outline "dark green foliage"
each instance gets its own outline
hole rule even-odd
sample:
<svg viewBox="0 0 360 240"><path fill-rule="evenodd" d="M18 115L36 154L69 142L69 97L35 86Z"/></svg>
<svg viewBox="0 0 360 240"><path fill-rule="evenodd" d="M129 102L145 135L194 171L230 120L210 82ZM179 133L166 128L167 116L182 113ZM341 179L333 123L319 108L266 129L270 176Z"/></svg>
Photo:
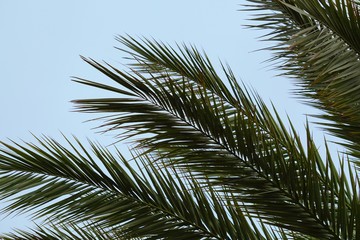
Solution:
<svg viewBox="0 0 360 240"><path fill-rule="evenodd" d="M352 0L338 0L334 1L316 0L299 1L295 0L275 1L251 0L254 10L272 10L272 12L264 11L256 16L256 20L261 21L262 24L251 25L251 27L271 30L265 39L277 42L275 46L270 48L275 54L273 60L280 60L279 68L283 70L285 75L296 78L299 88L297 93L303 95L309 104L325 111L325 113L317 117L331 121L320 122L330 133L340 138L342 144L348 148L358 166L360 155L360 137L359 132L360 112L359 108L360 96L360 64L359 60L360 48L360 26L359 3Z"/></svg>
<svg viewBox="0 0 360 240"><path fill-rule="evenodd" d="M218 74L207 56L192 46L170 46L154 40L121 37L117 39L125 47L119 50L127 54L127 69L123 70L109 64L83 58L89 64L112 80L112 85L75 77L76 82L116 93L115 97L109 98L74 100L79 112L100 113L103 131L115 131L120 140L132 140L133 165L116 148L113 152L90 141L90 150L77 140L66 139L68 147L48 138L37 138L38 144L1 143L0 156L0 198L13 200L5 212L31 211L35 218L45 217L44 224L28 232L20 231L4 236L5 239L241 239L360 239L360 209L358 172L353 168L359 165L359 114L358 110L360 73L359 62L359 16L357 3L352 1L301 1L251 0L254 10L267 10L261 15L257 15L258 25L251 26L272 31L264 38L280 42L271 49L276 54L273 60L284 60L281 68L285 74L296 78L302 95L313 100L312 104L326 112L318 118L331 121L323 123L329 131L344 140L349 152L345 159L333 160L325 141L326 156L322 157L312 139L308 123L305 128L306 140L302 141L291 123L289 129L279 117L275 109L269 109L257 94L238 83L229 66L222 65L222 73ZM355 166L348 160L350 155Z"/></svg>

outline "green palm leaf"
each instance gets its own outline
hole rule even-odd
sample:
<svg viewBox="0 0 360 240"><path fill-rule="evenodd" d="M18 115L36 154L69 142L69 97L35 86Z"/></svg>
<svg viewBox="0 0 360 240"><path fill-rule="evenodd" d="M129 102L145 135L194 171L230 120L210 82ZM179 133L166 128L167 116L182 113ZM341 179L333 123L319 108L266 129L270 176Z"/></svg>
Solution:
<svg viewBox="0 0 360 240"><path fill-rule="evenodd" d="M358 3L352 0L326 1L313 0L301 1L291 0L281 1L271 0L267 1L257 0L251 0L251 10L267 10L253 18L261 23L250 26L271 31L264 38L268 40L278 42L275 46L270 48L275 54L274 60L280 60L279 68L284 69L284 75L296 78L301 94L306 97L308 103L326 112L317 116L330 122L320 122L329 132L343 140L341 143L349 149L351 155L355 157L355 161L359 167L360 147L360 131L359 127L360 115L359 105L360 99L360 63L359 59L360 49L360 44L358 40L360 36L360 19Z"/></svg>
<svg viewBox="0 0 360 240"><path fill-rule="evenodd" d="M142 39L138 40L129 36L116 38L124 45L119 50L127 54L128 65L125 70L87 58L82 59L112 80L112 85L80 78L73 79L77 82L115 93L113 98L75 100L76 111L102 114L98 119L104 122L98 127L104 131L113 131L120 140L132 141L132 165L116 148L114 153L91 141L89 150L76 138L64 145L48 137L37 138L37 143L0 142L0 200L9 200L9 205L2 211L11 214L27 211L35 218L45 218L41 225L27 231L18 230L0 237L4 239L310 239L360 239L360 223L359 176L350 163L354 161L360 170L359 91L360 18L358 0L250 0L249 10L266 10L254 18L259 24L250 27L270 30L264 39L278 42L271 50L275 52L274 61L282 61L281 67L285 75L296 78L300 89L299 94L325 113L317 117L330 121L321 123L329 132L345 141L341 143L349 149L349 154L338 158L339 168L334 162L325 140L325 157L321 156L306 123L306 138L303 142L289 119L289 127L281 120L274 107L270 110L258 95L237 82L229 66L220 64L221 74L217 71L205 53L199 51L193 46L178 45L174 47L154 40Z"/></svg>
<svg viewBox="0 0 360 240"><path fill-rule="evenodd" d="M82 79L75 79L80 83L120 93L120 98L76 100L79 111L89 112L108 113L103 126L107 130L124 130L126 137L138 136L143 133L149 134L135 140L137 148L145 149L157 159L167 159L167 164L188 172L202 183L210 184L221 192L223 187L240 201L244 203L244 208L253 216L260 216L265 222L306 235L327 239L338 239L342 237L354 237L357 218L353 213L358 206L356 181L351 181L351 188L343 176L344 170L338 173L329 154L325 164L310 136L308 128L307 151L305 151L295 130L288 131L279 118L273 116L259 97L252 97L244 88L239 86L231 71L223 66L224 73L230 86L229 90L216 72L207 57L200 54L194 47L188 48L184 46L176 50L164 44L149 40L137 41L132 38L119 38L129 49L131 62L128 73L107 64L85 59L91 65L123 87L117 88Z"/></svg>
<svg viewBox="0 0 360 240"><path fill-rule="evenodd" d="M4 211L11 212L26 211L33 210L34 217L46 217L45 223L50 223L55 226L59 224L64 224L66 234L67 224L71 224L69 229L79 224L84 224L90 228L97 228L109 231L109 233L126 238L140 237L148 239L159 239L163 238L174 239L262 239L260 233L255 231L252 226L247 223L247 218L238 209L220 199L210 186L205 192L194 179L185 178L170 169L159 170L145 155L137 158L139 168L133 168L118 152L115 156L107 150L91 142L91 153L77 140L75 145L68 140L69 149L52 139L38 139L39 145L29 144L20 145L15 142L11 145L4 143L0 151L0 197L12 200L10 205ZM54 234L46 230L34 232L36 234Z"/></svg>
<svg viewBox="0 0 360 240"><path fill-rule="evenodd" d="M84 240L97 239L101 240L114 239L124 239L122 235L115 230L105 230L98 227L86 227L67 223L69 224L59 224L46 227L42 226L38 226L34 229L26 231L24 230L16 230L12 233L6 234L1 239L8 240L32 240L36 239L38 240L42 239L47 240L55 240L59 239L64 240Z"/></svg>

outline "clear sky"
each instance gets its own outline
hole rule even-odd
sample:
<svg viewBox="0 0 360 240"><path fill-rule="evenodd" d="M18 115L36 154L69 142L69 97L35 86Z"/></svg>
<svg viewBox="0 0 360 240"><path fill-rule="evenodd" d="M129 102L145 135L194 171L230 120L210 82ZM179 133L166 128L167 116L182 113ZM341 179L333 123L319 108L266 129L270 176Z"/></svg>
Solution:
<svg viewBox="0 0 360 240"><path fill-rule="evenodd" d="M216 62L220 59L229 63L238 78L254 87L267 102L271 99L283 117L287 113L294 121L296 127L302 132L306 115L315 111L291 98L292 85L288 79L273 76L278 74L269 68L263 61L270 57L270 53L265 51L252 52L266 46L265 43L257 40L262 32L246 29L242 25L248 23L249 13L238 11L245 0L185 0L179 1L157 0L148 1L142 0L121 1L117 0L96 1L92 0L58 1L32 0L33 1L3 0L0 3L0 29L1 33L0 52L0 141L17 140L22 139L28 141L34 140L30 133L37 135L44 134L61 140L61 132L68 136L72 133L81 139L90 138L106 145L115 141L111 137L97 134L92 129L97 123L82 123L92 115L71 112L73 107L69 100L80 98L106 96L106 92L86 87L70 81L70 76L76 76L98 80L105 78L80 59L79 55L107 61L116 65L124 61L120 52L112 47L121 45L114 40L114 36L128 34L135 36L151 37L172 44L176 42L193 44L206 51L210 58ZM12 227L24 228L28 223L23 216L2 219L0 215L0 232L8 231Z"/></svg>

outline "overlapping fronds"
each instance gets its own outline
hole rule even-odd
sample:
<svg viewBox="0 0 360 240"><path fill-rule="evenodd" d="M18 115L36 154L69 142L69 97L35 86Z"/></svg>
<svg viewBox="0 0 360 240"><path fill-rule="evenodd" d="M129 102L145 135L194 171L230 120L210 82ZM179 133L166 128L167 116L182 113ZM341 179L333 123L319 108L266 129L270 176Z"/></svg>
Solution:
<svg viewBox="0 0 360 240"><path fill-rule="evenodd" d="M118 151L116 156L97 144L91 143L91 151L87 151L83 145L76 139L76 145L67 140L69 144L68 148L52 139L44 138L38 140L38 144L13 144L2 143L3 146L0 150L0 197L12 200L9 205L4 211L12 213L32 210L32 215L36 217L46 217L45 224L49 223L59 228L44 228L30 232L19 232L7 237L17 236L29 239L33 235L45 240L47 235L60 239L57 234L69 235L73 232L78 235L85 234L76 228L82 224L88 229L95 229L93 233L112 235L114 239L118 238L131 239L135 238L154 239L262 239L261 234L252 226L248 224L247 219L238 208L233 207L230 203L231 199L221 200L216 192L210 187L205 191L198 184L195 179L182 178L177 172L168 168L161 171L144 155L137 157L138 169L131 166Z"/></svg>
<svg viewBox="0 0 360 240"><path fill-rule="evenodd" d="M253 97L244 87L238 84L230 69L223 66L224 75L230 87L229 89L216 72L206 55L202 54L193 47L179 46L175 49L159 42L147 40L138 41L130 37L119 39L127 48L131 61L127 73L108 64L103 64L91 59L84 60L116 82L120 86L106 85L91 81L77 78L78 82L99 88L119 93L119 98L88 99L75 101L79 111L103 113L107 115L102 126L106 130L125 130L126 137L136 136L135 147L143 149L157 159L166 159L165 165L175 166L207 186L211 186L226 198L229 194L242 203L238 206L253 216L259 216L265 222L287 230L322 239L356 238L360 232L356 230L360 225L357 213L359 208L358 191L358 180L352 178L349 184L342 168L338 174L329 153L326 160L321 158L307 128L306 151L293 127L289 132L276 114L275 118L258 96Z"/></svg>
<svg viewBox="0 0 360 240"><path fill-rule="evenodd" d="M179 45L173 47L154 40L142 39L138 40L129 36L116 39L125 46L119 50L127 54L128 68L123 70L109 64L83 58L89 64L114 81L110 85L75 77L76 82L115 93L113 98L74 100L78 111L102 114L100 128L106 131L116 131L118 138L133 140L133 166L115 149L115 153L90 141L90 151L78 140L71 141L66 138L66 146L50 138L37 138L38 143L0 142L0 200L11 200L4 212L13 213L28 211L34 218L45 217L44 224L28 231L18 231L0 237L6 239L267 239L360 239L360 220L359 179L345 155L339 160L340 166L335 165L325 140L325 158L321 156L311 136L309 125L305 125L306 139L302 141L293 125L286 127L274 109L269 110L259 96L238 83L230 68L222 64L220 76L206 55L192 46ZM251 27L271 30L264 38L279 43L271 48L275 53L274 61L280 60L285 75L296 78L302 94L311 104L325 112L320 118L331 121L322 124L334 135L346 141L343 145L349 149L354 162L360 166L360 109L360 25L359 2L351 0L248 0L252 10L265 10L254 18L260 23Z"/></svg>
<svg viewBox="0 0 360 240"><path fill-rule="evenodd" d="M258 21L250 27L271 30L263 39L277 42L274 46L269 48L276 54L272 60L280 60L278 66L283 70L285 75L295 77L300 88L300 93L306 97L308 103L326 112L316 117L323 119L330 120L330 122L319 121L329 132L343 140L341 143L349 149L357 165L360 166L360 130L359 126L360 118L360 61L359 57L360 51L360 26L359 3L352 0L308 0L304 1L290 0L249 0L252 4L250 10L261 10L262 12L253 19Z"/></svg>

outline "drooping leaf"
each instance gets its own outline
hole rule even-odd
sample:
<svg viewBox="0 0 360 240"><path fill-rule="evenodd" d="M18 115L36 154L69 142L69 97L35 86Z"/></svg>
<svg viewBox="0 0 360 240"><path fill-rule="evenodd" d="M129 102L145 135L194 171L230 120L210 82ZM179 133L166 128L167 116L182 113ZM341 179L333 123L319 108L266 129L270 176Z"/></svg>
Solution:
<svg viewBox="0 0 360 240"><path fill-rule="evenodd" d="M250 0L251 11L258 10L262 12L253 18L258 22L250 27L264 29L271 31L264 36L265 40L276 42L274 46L269 48L274 54L273 60L278 61L277 67L283 70L283 75L295 78L299 88L295 91L298 96L305 97L306 102L315 107L325 112L316 116L327 121L316 121L332 134L341 139L339 143L345 146L353 157L353 161L359 166L360 162L360 131L359 127L360 117L359 105L360 101L360 61L359 57L360 51L360 23L359 6L358 2L351 0L308 0L304 1L288 0L281 1L277 0Z"/></svg>
<svg viewBox="0 0 360 240"><path fill-rule="evenodd" d="M159 170L145 155L137 156L138 168L132 167L119 152L113 154L97 144L91 143L91 151L87 150L77 139L75 144L66 139L70 147L68 148L52 139L48 138L38 139L38 144L32 144L2 143L3 147L0 151L0 197L12 200L10 205L3 211L10 212L26 211L33 210L34 217L46 217L46 223L56 224L81 224L91 221L90 227L104 229L117 229L116 234L125 238L134 237L144 237L148 239L168 238L173 239L222 239L226 238L261 239L261 235L253 230L254 226L249 225L246 216L242 216L241 211L222 201L210 187L205 191L200 187L195 179L183 178L178 174L170 169Z"/></svg>
<svg viewBox="0 0 360 240"><path fill-rule="evenodd" d="M230 70L224 67L225 74L231 89L228 89L215 70L207 57L199 53L194 47L188 48L184 46L176 50L164 44L151 40L136 41L132 38L119 38L131 50L125 50L133 61L126 73L108 64L103 64L90 59L85 59L88 63L112 79L131 94L121 94L118 98L77 100L78 110L88 112L107 113L104 123L101 127L113 131L125 131L125 135L130 138L136 136L135 147L140 148L160 159L168 159L167 164L189 172L200 181L205 181L221 192L223 187L237 197L251 215L260 217L266 222L276 226L311 236L321 238L337 239L341 236L353 235L357 224L353 215L350 226L348 220L352 211L353 189L357 189L355 182L350 188L346 180L336 171L332 159L327 157L326 166L308 132L308 136L305 150L295 129L288 130L276 114L275 118L258 96L252 97L245 88L239 85ZM82 79L75 79L79 82L107 90L103 85ZM347 216L339 219L338 215Z"/></svg>

